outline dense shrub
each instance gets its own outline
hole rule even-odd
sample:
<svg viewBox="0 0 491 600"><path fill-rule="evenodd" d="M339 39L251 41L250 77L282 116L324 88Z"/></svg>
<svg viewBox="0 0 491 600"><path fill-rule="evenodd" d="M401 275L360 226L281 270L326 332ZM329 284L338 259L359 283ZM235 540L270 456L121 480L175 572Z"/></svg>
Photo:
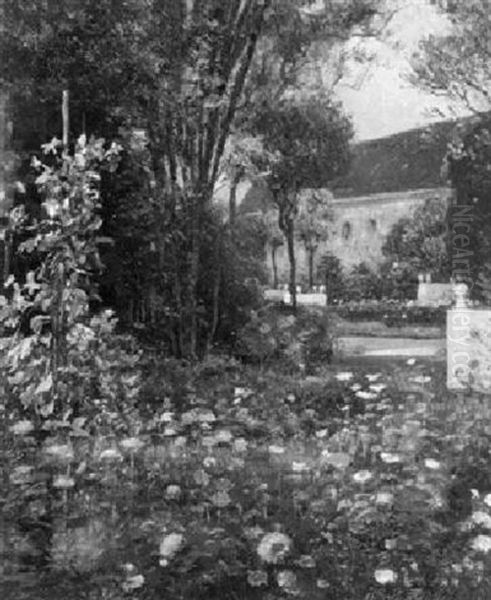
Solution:
<svg viewBox="0 0 491 600"><path fill-rule="evenodd" d="M333 329L333 323L331 318L324 309L312 310L300 310L296 316L269 306L259 311L253 313L250 321L240 330L235 350L236 355L247 361L264 365L270 364L273 360L278 361L288 368L312 370L316 365L328 363L332 357Z"/></svg>
<svg viewBox="0 0 491 600"><path fill-rule="evenodd" d="M321 257L318 268L318 279L321 280L326 287L326 292L329 303L335 303L344 297L345 291L345 279L340 259L336 256L330 253L326 253Z"/></svg>
<svg viewBox="0 0 491 600"><path fill-rule="evenodd" d="M348 303L337 307L336 312L339 317L351 321L381 321L390 327L398 327L408 325L428 325L441 326L445 324L446 320L446 307L427 307L411 306L394 302L367 302L365 303Z"/></svg>
<svg viewBox="0 0 491 600"><path fill-rule="evenodd" d="M87 142L84 135L78 140L73 157L61 151L61 143L55 140L44 148L51 158L51 166L36 164L38 175L36 182L44 201L45 215L37 222L18 218L15 223L24 240L16 251L31 258L32 270L27 272L23 281L11 276L5 284L6 296L0 296L0 330L3 334L0 367L1 380L7 382L6 391L10 409L29 415L40 425L54 419L63 426L81 415L97 418L99 424L114 411L122 413L135 402L139 384L138 362L140 353L132 337L115 335L116 321L110 311L92 314L89 301L98 294L93 280L100 263L98 248L98 232L102 223L98 214L100 169L111 167L118 153L114 147L107 149L102 140Z"/></svg>
<svg viewBox="0 0 491 600"><path fill-rule="evenodd" d="M361 263L353 268L346 278L345 287L345 297L351 301L381 299L383 292L383 281L380 274L364 263Z"/></svg>

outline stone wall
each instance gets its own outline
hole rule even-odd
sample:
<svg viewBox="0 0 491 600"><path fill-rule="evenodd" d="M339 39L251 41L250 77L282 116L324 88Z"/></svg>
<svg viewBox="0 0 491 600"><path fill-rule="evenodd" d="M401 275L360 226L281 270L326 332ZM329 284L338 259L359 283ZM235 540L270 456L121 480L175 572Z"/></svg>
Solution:
<svg viewBox="0 0 491 600"><path fill-rule="evenodd" d="M330 232L329 239L319 246L316 255L316 264L327 250L336 255L341 261L343 267L347 271L362 261L375 268L383 259L382 247L389 232L394 224L402 218L412 214L416 208L424 204L428 199L436 197L447 203L453 194L449 187L438 188L414 190L403 192L384 193L352 198L334 198L329 201L333 211L333 222L328 225ZM308 268L308 256L302 244L297 241L296 246L297 270L297 281L307 280ZM286 245L277 250L277 263L280 282L287 282L289 267ZM272 273L271 254L268 250L268 272Z"/></svg>

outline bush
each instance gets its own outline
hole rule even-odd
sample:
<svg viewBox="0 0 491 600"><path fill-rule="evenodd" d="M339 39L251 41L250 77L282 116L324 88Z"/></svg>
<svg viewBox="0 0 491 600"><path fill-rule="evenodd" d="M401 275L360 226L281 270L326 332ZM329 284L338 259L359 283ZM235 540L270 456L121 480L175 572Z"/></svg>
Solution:
<svg viewBox="0 0 491 600"><path fill-rule="evenodd" d="M235 353L244 361L265 365L270 364L273 360L278 361L288 368L312 371L317 365L330 362L332 355L333 338L332 333L332 322L324 309L299 311L297 315L285 314L273 307L266 307L262 311L254 312L250 321L239 332Z"/></svg>
<svg viewBox="0 0 491 600"><path fill-rule="evenodd" d="M109 168L115 157L114 148L105 149L102 140L87 143L83 135L77 143L74 156L59 156L60 144L55 140L44 148L51 156L52 166L38 164L37 184L44 198L47 216L38 223L29 223L27 228L21 218L16 223L24 238L17 251L33 258L35 269L27 273L24 282L16 281L12 275L6 283L7 296L0 296L0 327L4 335L0 368L0 373L8 383L7 390L10 409L32 416L40 427L50 420L64 425L81 415L97 418L100 424L114 412L121 416L134 406L139 386L138 362L140 353L132 337L115 334L116 321L110 310L94 315L90 312L90 301L97 293L93 283L93 274L100 265L97 234L101 224L98 214L98 185L100 168Z"/></svg>
<svg viewBox="0 0 491 600"><path fill-rule="evenodd" d="M443 326L446 322L446 307L426 307L410 306L395 302L387 301L385 302L357 303L350 303L336 307L336 312L339 317L351 321L380 321L391 327L399 327L408 325L437 326Z"/></svg>
<svg viewBox="0 0 491 600"><path fill-rule="evenodd" d="M338 257L330 253L326 253L321 258L318 269L318 278L323 282L326 287L327 298L330 303L336 303L344 297L345 293L345 280L341 263Z"/></svg>
<svg viewBox="0 0 491 600"><path fill-rule="evenodd" d="M366 300L381 299L383 294L383 283L381 275L364 263L354 266L347 278L345 286L345 297L351 300Z"/></svg>

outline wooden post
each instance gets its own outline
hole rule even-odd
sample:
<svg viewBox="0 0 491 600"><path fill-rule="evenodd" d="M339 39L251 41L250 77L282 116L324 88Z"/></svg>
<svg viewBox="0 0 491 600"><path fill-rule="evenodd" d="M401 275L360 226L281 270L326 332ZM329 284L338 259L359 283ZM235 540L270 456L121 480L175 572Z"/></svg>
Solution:
<svg viewBox="0 0 491 600"><path fill-rule="evenodd" d="M62 140L64 152L68 152L69 127L69 94L68 90L64 90L62 96L62 115L63 129Z"/></svg>

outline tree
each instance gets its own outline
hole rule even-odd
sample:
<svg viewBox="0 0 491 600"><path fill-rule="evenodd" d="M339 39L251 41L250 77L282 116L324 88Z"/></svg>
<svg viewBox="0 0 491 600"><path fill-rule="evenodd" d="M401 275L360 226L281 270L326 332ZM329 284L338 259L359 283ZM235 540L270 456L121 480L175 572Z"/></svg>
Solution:
<svg viewBox="0 0 491 600"><path fill-rule="evenodd" d="M58 129L58 100L62 90L70 90L73 129L101 134L110 139L116 132L129 150L135 129L145 132L141 140L146 149L132 168L144 175L140 193L150 214L148 220L150 229L141 245L146 264L151 265L152 283L135 297L143 316L163 322L173 339L176 353L194 356L199 352L199 340L214 312L198 293L203 287L199 270L211 203L230 131L240 132L248 114L248 102L260 107L260 99L269 98L265 81L278 53L284 58L275 79L278 97L287 89L299 63L304 63L310 45L324 36L332 45L346 38L355 26L361 31L381 3L377 0L334 1L312 6L311 0L188 0L84 0L69 2L11 0L6 4L3 35L0 41L2 58L0 77L9 87L17 111L23 110L22 98L29 97L42 105L43 116L38 135L42 138ZM256 52L269 58L266 71L253 63Z"/></svg>
<svg viewBox="0 0 491 600"><path fill-rule="evenodd" d="M343 294L345 285L345 279L340 259L332 253L328 252L321 257L318 269L318 276L324 283L326 287L326 303L329 304L341 298Z"/></svg>
<svg viewBox="0 0 491 600"><path fill-rule="evenodd" d="M491 7L489 0L472 0L468 2L458 2L454 0L439 3L443 14L448 17L449 27L443 35L432 37L421 45L421 50L414 60L414 82L438 95L446 95L461 102L475 116L457 128L446 158L447 174L456 191L456 207L450 212L449 227L456 244L451 250L452 274L455 279L465 281L478 297L491 286L487 264L491 259L491 250L488 241L491 230L491 213L489 209L489 168L491 157L489 135L489 113L491 98L491 47L487 42L491 35L491 22L489 18Z"/></svg>
<svg viewBox="0 0 491 600"><path fill-rule="evenodd" d="M202 225L211 200L227 138L261 30L270 0L234 0L224 5L216 0L197 1L153 0L122 3L111 0L102 1L86 0L76 3L22 3L14 0L9 7L7 22L20 23L21 27L12 27L3 45L2 54L12 57L1 76L18 89L29 86L31 90L43 88L45 98L52 92L70 89L76 115L88 107L107 121L128 127L141 126L147 133L151 177L154 183L151 201L155 206L155 260L164 279L167 251L186 260L178 260L171 296L176 300L179 328L184 328L181 352L195 357L198 350L200 300L198 294ZM178 225L185 228L178 241L165 233ZM24 71L26 75L21 81L13 70Z"/></svg>
<svg viewBox="0 0 491 600"><path fill-rule="evenodd" d="M466 107L474 112L489 109L491 86L491 47L482 41L491 38L491 24L489 17L491 7L489 0L471 0L467 2L459 2L455 0L440 0L439 5L442 12L448 19L448 26L442 35L434 35L422 43L420 52L415 56L413 62L414 72L413 81L436 94L446 94L463 102Z"/></svg>
<svg viewBox="0 0 491 600"><path fill-rule="evenodd" d="M320 243L328 239L329 232L328 225L328 221L333 219L327 203L329 200L318 191L314 191L308 195L305 202L300 206L297 227L297 236L303 243L308 256L309 289L312 289L314 284L314 261L316 253Z"/></svg>
<svg viewBox="0 0 491 600"><path fill-rule="evenodd" d="M284 237L279 227L279 218L277 208L264 213L264 219L265 223L267 244L271 253L271 261L273 273L273 288L277 290L278 284L278 272L276 258L276 253L279 247L281 247L284 243Z"/></svg>
<svg viewBox="0 0 491 600"><path fill-rule="evenodd" d="M307 98L303 103L290 99L281 100L276 106L265 105L258 115L256 124L257 130L263 137L263 143L267 156L269 173L267 178L274 202L278 210L279 227L283 234L287 245L290 267L290 279L289 284L293 310L296 310L295 222L298 213L298 193L301 188L319 189L325 187L349 165L349 142L352 132L350 121L343 114L339 106L327 99L321 98Z"/></svg>
<svg viewBox="0 0 491 600"><path fill-rule="evenodd" d="M447 247L448 243L447 204L438 198L426 200L424 205L417 208L412 216L403 218L394 224L386 239L382 249L383 254L387 257L389 263L394 263L408 264L415 280L419 272L431 272L433 281L447 282L450 277L450 263Z"/></svg>

